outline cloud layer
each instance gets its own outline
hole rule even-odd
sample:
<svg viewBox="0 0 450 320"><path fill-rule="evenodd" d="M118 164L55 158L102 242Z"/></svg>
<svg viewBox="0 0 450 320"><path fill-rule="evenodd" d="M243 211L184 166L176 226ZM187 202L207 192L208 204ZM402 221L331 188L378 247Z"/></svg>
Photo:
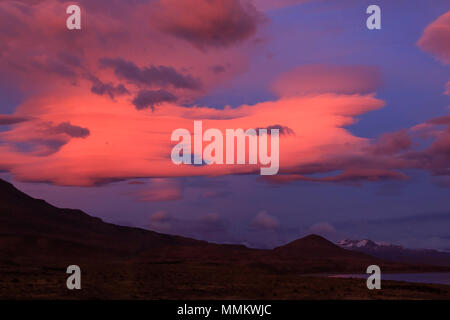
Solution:
<svg viewBox="0 0 450 320"><path fill-rule="evenodd" d="M406 169L426 170L436 177L448 177L449 125L445 116L372 139L357 136L347 129L365 113L382 108L385 102L376 97L376 91L383 85L381 72L374 66L321 64L301 65L277 77L271 86L278 98L216 110L194 101L245 68L251 51L260 47L249 39L257 36L265 19L259 8L263 3L234 0L194 1L152 1L136 0L126 5L116 1L110 10L103 10L105 2L79 2L87 8L85 29L77 34L64 29L64 16L56 13L64 9L64 3L44 0L30 5L20 1L5 1L0 4L0 9L8 18L0 23L12 26L8 32L0 27L0 40L7 45L2 48L1 75L6 74L26 92L23 102L12 115L0 115L0 124L7 125L6 131L0 132L0 169L10 172L16 179L65 185L90 186L112 181L140 178L158 178L259 173L259 167L250 165L175 166L171 161L171 133L178 128L193 129L193 120L202 120L205 128L229 129L274 128L280 129L280 174L269 180L278 183L300 181L357 184L366 181L407 180ZM447 64L448 12L427 26L418 45ZM180 194L171 187L141 194L140 199L150 201L179 198ZM95 13L96 19L90 19L90 12ZM298 1L286 1L284 6Z"/></svg>

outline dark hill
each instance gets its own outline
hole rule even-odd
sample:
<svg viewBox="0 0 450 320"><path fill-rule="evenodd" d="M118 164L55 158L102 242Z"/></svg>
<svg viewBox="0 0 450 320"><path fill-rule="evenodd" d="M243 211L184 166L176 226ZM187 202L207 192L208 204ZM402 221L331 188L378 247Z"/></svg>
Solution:
<svg viewBox="0 0 450 320"><path fill-rule="evenodd" d="M49 204L43 200L35 199L18 190L11 184L0 179L0 234L3 239L2 244L15 242L17 247L46 243L50 245L60 241L59 247L71 244L77 247L87 247L114 252L134 254L144 250L173 245L181 245L185 246L206 244L205 242L181 237L162 234L147 230L105 223L101 219L90 216L80 210L72 209L60 209Z"/></svg>

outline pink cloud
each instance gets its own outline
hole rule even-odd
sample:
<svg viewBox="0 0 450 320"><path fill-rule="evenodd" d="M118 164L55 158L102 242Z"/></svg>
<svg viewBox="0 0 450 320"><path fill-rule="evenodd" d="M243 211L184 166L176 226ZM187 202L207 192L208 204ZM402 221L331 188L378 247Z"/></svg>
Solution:
<svg viewBox="0 0 450 320"><path fill-rule="evenodd" d="M68 185L87 186L124 179L251 174L259 172L259 166L244 165L176 166L170 160L172 130L179 128L193 129L193 120L203 120L204 128L217 128L223 131L228 128L279 128L283 133L280 138L280 176L272 178L279 181L297 180L353 183L407 178L400 170L411 168L427 170L436 175L445 173L448 132L448 123L423 123L410 130L387 134L375 140L359 137L345 128L357 122L359 116L384 106L384 102L376 98L374 93L381 84L379 70L369 66L312 65L299 67L279 77L272 86L278 99L230 108L216 109L201 105L185 106L246 68L252 52L261 48L253 42L245 41L258 34L260 12L247 2L235 0L218 0L210 2L166 1L155 3L114 1L114 7L98 15L98 2L80 1L82 7L86 6L86 25L81 33L70 33L65 27L65 3L51 0L43 0L37 5L22 1L0 1L0 9L8 18L0 20L0 41L3 45L1 50L0 73L28 94L13 115L0 115L0 124L8 125L8 130L0 132L0 170L7 170L18 180ZM426 29L419 45L445 61L448 13L438 19ZM174 184L153 181L150 187L135 196L144 201L166 201L182 198L182 188ZM433 139L432 145L422 150L411 150L417 136L426 134ZM163 13L164 21L156 21L148 18L158 12ZM211 66L226 65L220 72L211 72ZM313 173L323 173L323 178L311 178ZM96 13L94 20L89 14L91 9ZM294 2L283 0L283 6ZM199 47L209 49L199 52Z"/></svg>
<svg viewBox="0 0 450 320"><path fill-rule="evenodd" d="M159 211L155 213L150 217L150 220L152 223L157 222L166 222L170 220L171 220L171 216L168 212L164 211Z"/></svg>
<svg viewBox="0 0 450 320"><path fill-rule="evenodd" d="M444 14L437 18L437 19L427 26L417 44L423 50L430 53L443 63L446 64L450 64L450 10Z"/></svg>
<svg viewBox="0 0 450 320"><path fill-rule="evenodd" d="M173 180L165 179L152 179L151 186L145 189L141 190L136 193L136 198L140 201L150 202L169 201L177 200L181 199L183 195L181 186L177 182Z"/></svg>
<svg viewBox="0 0 450 320"><path fill-rule="evenodd" d="M273 230L277 229L281 226L280 225L277 218L271 215L270 215L265 211L260 211L253 220L252 222L252 226L258 229L269 230Z"/></svg>
<svg viewBox="0 0 450 320"><path fill-rule="evenodd" d="M158 211L156 212L150 216L149 223L148 227L153 230L166 233L171 232L173 219L172 215L166 211Z"/></svg>
<svg viewBox="0 0 450 320"><path fill-rule="evenodd" d="M259 167L247 165L215 165L196 167L187 165L177 166L170 161L171 144L170 139L172 131L178 128L193 130L193 121L183 106L168 104L156 107L154 112L137 111L125 97L120 97L114 102L105 96L98 96L80 87L77 91L61 92L60 96L35 98L23 104L18 110L16 116L26 115L39 119L32 122L17 123L11 130L3 132L0 136L10 147L3 146L0 165L13 159L18 164L11 171L17 179L29 181L45 181L66 185L90 185L113 179L130 179L138 177L171 177L197 175L223 175L239 173L251 173L259 171ZM265 102L250 106L244 105L234 109L215 110L218 119L209 119L211 111L206 107L196 107L188 110L197 115L197 120L202 120L205 113L204 130L211 127L224 131L228 128L256 128L271 127L274 123L291 129L295 134L281 135L280 142L281 171L288 171L292 168L333 159L342 155L350 155L363 151L369 140L356 137L343 128L355 121L355 116L381 107L384 103L370 95L346 95L326 94L314 96L282 98L277 101ZM50 138L55 134L38 128L41 123L66 123L70 118L69 122L82 128L89 128L90 135L83 139L64 138L65 144L55 153L44 158L14 150L14 143L34 139L38 132L44 140ZM149 193L146 199L158 198ZM172 192L165 197L176 197Z"/></svg>
<svg viewBox="0 0 450 320"><path fill-rule="evenodd" d="M125 95L136 97L146 76L150 76L152 81L150 90L166 89L182 103L188 103L205 92L246 69L249 58L256 45L245 40L256 32L258 25L256 21L244 19L250 9L238 0L215 0L215 3L200 1L196 5L187 0L183 0L184 6L189 6L189 10L180 10L182 2L161 1L161 3L138 1L120 2L82 0L78 1L82 9L83 20L81 32L69 32L65 26L65 11L66 3L50 0L43 0L38 3L21 2L9 0L0 2L0 11L5 13L5 19L0 20L0 55L0 74L8 74L8 80L21 88L29 94L43 91L52 92L62 87L67 88L88 82L93 93L114 97ZM161 8L166 6L172 10L165 23L187 23L187 31L190 23L194 23L190 30L195 34L195 23L199 23L204 35L196 35L192 41L197 41L205 46L214 45L214 41L223 42L224 46L221 50L200 54L198 48L182 37L170 36L162 29L157 20L152 18ZM102 68L101 61L113 61L119 58L138 68L138 77L130 78L114 69ZM201 80L205 85L199 90L191 90L192 86L178 85L182 76ZM229 21L227 32L205 21L213 21L217 17L222 17L224 28ZM224 65L228 67L219 73L211 72L210 66ZM138 46L140 50L129 50ZM197 16L206 18L198 20ZM241 43L239 49L234 47ZM125 86L124 81L130 82ZM249 24L246 30L245 23Z"/></svg>
<svg viewBox="0 0 450 320"><path fill-rule="evenodd" d="M372 149L372 153L381 155L383 154L388 155L393 155L399 152L407 150L411 147L412 143L412 138L408 134L407 130L405 129L399 131L391 133L386 133L380 136L377 141L373 144Z"/></svg>
<svg viewBox="0 0 450 320"><path fill-rule="evenodd" d="M335 233L336 231L334 227L334 226L327 222L321 222L313 225L309 228L309 232L314 234L318 234L322 235L329 236Z"/></svg>

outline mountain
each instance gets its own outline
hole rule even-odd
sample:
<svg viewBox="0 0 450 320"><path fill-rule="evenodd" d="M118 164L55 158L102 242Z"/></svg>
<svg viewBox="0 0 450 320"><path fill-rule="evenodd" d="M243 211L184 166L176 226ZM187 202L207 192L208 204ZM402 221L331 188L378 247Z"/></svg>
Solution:
<svg viewBox="0 0 450 320"><path fill-rule="evenodd" d="M274 251L283 255L288 256L320 257L365 257L365 255L356 255L352 252L341 248L330 241L318 235L310 235L305 237L291 242L285 245L275 248Z"/></svg>
<svg viewBox="0 0 450 320"><path fill-rule="evenodd" d="M242 245L229 245L215 244L183 237L163 234L147 230L105 223L101 219L92 217L80 210L74 209L63 209L55 207L43 200L35 199L18 190L10 183L0 179L0 251L4 257L13 254L17 257L39 259L60 259L81 255L85 258L95 259L100 256L118 260L129 259L144 261L174 261L235 264L256 266L267 269L288 270L300 272L337 272L361 270L361 265L386 264L379 259L363 253L345 249L333 243L318 235L311 235L271 250L250 249ZM388 267L398 267L391 262Z"/></svg>
<svg viewBox="0 0 450 320"><path fill-rule="evenodd" d="M228 245L214 244L183 237L162 234L147 230L110 224L76 209L60 209L49 204L43 200L35 199L25 194L6 181L0 180L0 252L5 257L12 255L26 259L69 259L73 256L81 256L85 259L95 259L101 257L118 260L130 259L148 262L175 261L251 265L266 269L293 270L300 272L325 271L333 268L337 271L359 270L361 264L378 260L356 252L345 250L319 236L312 235L295 241L273 250L261 250L248 248L242 245ZM318 270L314 269L317 264Z"/></svg>
<svg viewBox="0 0 450 320"><path fill-rule="evenodd" d="M425 264L439 266L450 266L450 253L427 249L410 249L397 245L381 242L376 242L368 239L358 240L352 240L346 239L338 242L338 245L346 249L364 253L383 260L392 261L415 264Z"/></svg>
<svg viewBox="0 0 450 320"><path fill-rule="evenodd" d="M101 219L92 217L80 210L72 209L61 209L53 206L42 200L32 198L15 188L12 184L0 179L0 240L0 252L14 252L15 256L22 252L24 256L37 256L41 254L47 256L55 252L66 255L76 251L81 251L89 256L96 256L100 251L102 255L107 254L133 255L141 251L173 245L181 245L185 246L206 244L205 242L181 237L162 234L142 229L115 225L103 222Z"/></svg>
<svg viewBox="0 0 450 320"><path fill-rule="evenodd" d="M384 261L365 254L344 249L324 238L318 235L309 235L303 238L298 239L287 244L276 248L271 251L271 255L275 257L279 261L284 261L286 266L290 266L290 270L295 270L306 273L321 273L334 272L334 270L340 270L340 272L351 272L358 269L358 272L366 272L360 267L375 264L386 266ZM385 267L396 269L395 263Z"/></svg>
<svg viewBox="0 0 450 320"><path fill-rule="evenodd" d="M147 230L110 224L76 209L60 209L42 200L35 199L25 194L6 181L0 180L0 298L40 298L45 299L68 298L103 298L182 299L205 298L244 299L290 297L314 298L308 292L315 292L322 297L342 297L334 288L346 288L349 297L366 297L365 283L355 281L322 277L312 278L307 274L338 273L364 273L368 265L377 264L385 271L400 272L441 271L442 268L384 261L361 252L345 249L317 235L310 235L271 250L252 249L241 245L215 244L188 238L163 234ZM450 290L424 291L417 286L406 291L398 285L382 292L391 298L404 297L404 291L412 297L430 297L443 292L450 297ZM82 268L84 288L79 292L70 292L65 286L67 265L77 264Z"/></svg>

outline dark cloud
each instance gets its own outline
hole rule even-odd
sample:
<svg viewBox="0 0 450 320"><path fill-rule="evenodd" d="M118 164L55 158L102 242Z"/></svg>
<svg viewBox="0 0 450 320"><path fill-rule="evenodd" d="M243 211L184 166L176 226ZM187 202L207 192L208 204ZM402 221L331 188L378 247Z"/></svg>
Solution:
<svg viewBox="0 0 450 320"><path fill-rule="evenodd" d="M76 67L80 67L82 66L82 62L80 58L77 56L67 52L60 52L58 55L58 57L60 61L72 66Z"/></svg>
<svg viewBox="0 0 450 320"><path fill-rule="evenodd" d="M123 84L116 85L116 86L111 83L104 83L97 78L92 76L92 80L91 78L93 84L90 91L96 94L101 95L107 94L111 99L113 99L117 96L125 95L130 93L127 89Z"/></svg>
<svg viewBox="0 0 450 320"><path fill-rule="evenodd" d="M289 127L277 124L273 125L272 125L265 127L260 127L255 129L258 134L260 134L260 129L265 129L267 130L267 134L270 135L272 129L277 129L279 130L279 134L280 136L287 135L293 135L295 134L293 130L294 129L289 128Z"/></svg>
<svg viewBox="0 0 450 320"><path fill-rule="evenodd" d="M195 79L190 75L184 75L171 67L165 66L151 66L140 68L135 63L119 58L112 59L110 58L100 59L100 66L105 67L112 68L117 77L123 79L140 86L159 86L163 87L170 86L176 88L196 90L202 88L199 80Z"/></svg>
<svg viewBox="0 0 450 320"><path fill-rule="evenodd" d="M39 69L45 72L52 73L56 74L62 77L68 78L72 78L76 76L76 73L73 67L57 59L50 58L45 61L41 62L37 60L32 60L31 62L31 66L37 69Z"/></svg>
<svg viewBox="0 0 450 320"><path fill-rule="evenodd" d="M86 138L90 133L89 129L74 125L69 122L63 122L55 125L50 122L46 123L36 123L35 132L35 136L15 142L11 142L10 145L18 151L24 153L31 153L37 156L47 156L57 152L73 138Z"/></svg>
<svg viewBox="0 0 450 320"><path fill-rule="evenodd" d="M47 156L59 151L59 149L67 143L67 140L55 139L45 139L32 139L28 141L19 142L14 144L14 146L19 152L26 153L32 153L38 156Z"/></svg>
<svg viewBox="0 0 450 320"><path fill-rule="evenodd" d="M444 128L439 128L443 125L447 124L448 118L447 116L434 119L426 124L432 124L430 130L434 139L430 146L424 150L408 152L401 156L411 163L411 167L418 169L428 170L433 176L446 176L450 177L450 125L445 126Z"/></svg>
<svg viewBox="0 0 450 320"><path fill-rule="evenodd" d="M244 0L211 0L207 1L187 0L168 0L161 3L154 17L160 21L161 29L175 37L186 40L195 46L201 49L208 47L227 47L243 41L249 38L255 34L259 24L265 21L265 17L248 1Z"/></svg>
<svg viewBox="0 0 450 320"><path fill-rule="evenodd" d="M55 53L45 53L42 58L31 57L30 61L30 65L34 68L41 70L48 73L53 73L62 77L67 78L75 78L80 70L81 70L82 64L81 58L73 54L66 52L62 51Z"/></svg>
<svg viewBox="0 0 450 320"><path fill-rule="evenodd" d="M146 184L146 182L139 180L132 180L128 181L128 184L133 185L142 185Z"/></svg>
<svg viewBox="0 0 450 320"><path fill-rule="evenodd" d="M333 176L319 177L313 177L300 174L284 174L264 177L264 180L274 183L287 183L295 181L321 182L338 183L342 183L352 185L358 185L363 182L379 182L383 181L396 180L400 181L409 179L407 175L401 172L393 170L380 168L369 168L361 167L359 168L348 168Z"/></svg>
<svg viewBox="0 0 450 320"><path fill-rule="evenodd" d="M144 109L150 107L153 111L155 106L165 102L175 102L177 99L177 97L165 90L161 89L159 90L143 90L139 91L137 95L132 102L138 110Z"/></svg>
<svg viewBox="0 0 450 320"><path fill-rule="evenodd" d="M11 115L0 115L0 125L11 125L20 123L25 122L30 120L30 118Z"/></svg>
<svg viewBox="0 0 450 320"><path fill-rule="evenodd" d="M210 69L213 73L217 74L222 73L226 71L226 68L222 65L214 65L216 66L211 66Z"/></svg>
<svg viewBox="0 0 450 320"><path fill-rule="evenodd" d="M155 0L129 0L125 1L121 0L79 0L74 3L79 3L83 9L90 13L100 14L105 15L109 15L116 18L123 18L123 15L131 12L139 5L148 3L155 2ZM60 0L58 1L71 3L75 1L65 0Z"/></svg>
<svg viewBox="0 0 450 320"><path fill-rule="evenodd" d="M392 170L384 169L376 169L356 168L350 169L350 168L345 170L341 173L335 176L331 176L323 178L309 178L314 180L326 182L339 182L358 183L364 181L372 181L374 182L390 180L406 180L407 176L400 172Z"/></svg>
<svg viewBox="0 0 450 320"><path fill-rule="evenodd" d="M71 137L76 138L86 138L90 133L89 129L74 125L73 125L69 122L64 122L54 126L50 127L48 130L49 133L56 134L65 134Z"/></svg>

